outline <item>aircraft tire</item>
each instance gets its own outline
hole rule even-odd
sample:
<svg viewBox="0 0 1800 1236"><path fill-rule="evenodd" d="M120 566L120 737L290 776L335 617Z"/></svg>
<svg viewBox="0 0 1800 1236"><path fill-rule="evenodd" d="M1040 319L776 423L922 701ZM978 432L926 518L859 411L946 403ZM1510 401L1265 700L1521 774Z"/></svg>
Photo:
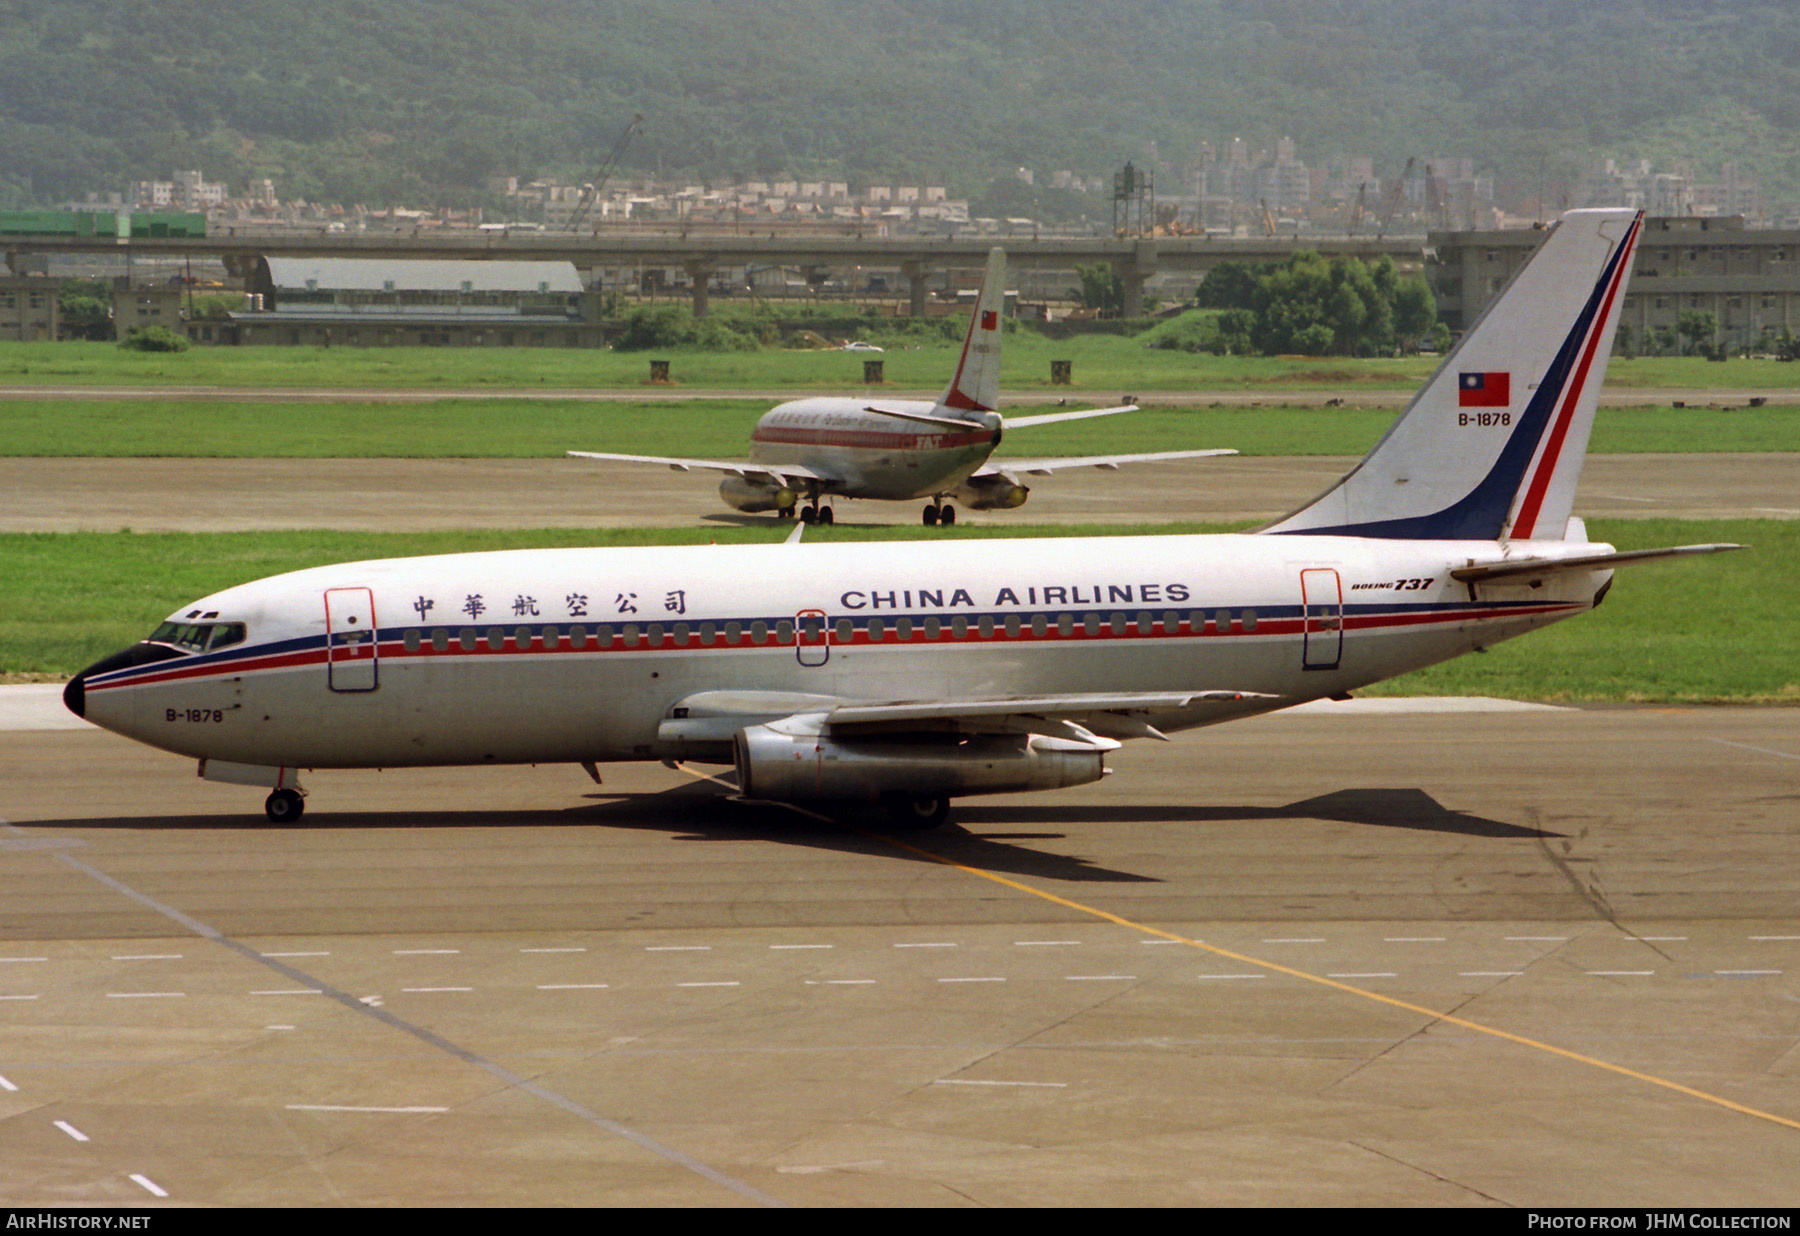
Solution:
<svg viewBox="0 0 1800 1236"><path fill-rule="evenodd" d="M939 508L934 504L924 507L922 518L923 525L928 527L934 526L938 523L939 513Z"/></svg>
<svg viewBox="0 0 1800 1236"><path fill-rule="evenodd" d="M940 508L939 519L940 526L952 526L955 522L955 509L951 504L946 503Z"/></svg>
<svg viewBox="0 0 1800 1236"><path fill-rule="evenodd" d="M784 520L795 518L795 507L791 506L778 508L777 517Z"/></svg>
<svg viewBox="0 0 1800 1236"><path fill-rule="evenodd" d="M265 812L271 821L280 824L296 823L304 811L304 799L298 792L291 789L277 789L270 794L265 803Z"/></svg>
<svg viewBox="0 0 1800 1236"><path fill-rule="evenodd" d="M882 795L882 807L887 820L897 828L909 831L924 831L937 828L947 821L950 809L950 800L944 796L920 796L897 792Z"/></svg>
<svg viewBox="0 0 1800 1236"><path fill-rule="evenodd" d="M833 509L829 506L824 506L819 509L817 522L824 525L829 525L834 523L834 514Z"/></svg>
<svg viewBox="0 0 1800 1236"><path fill-rule="evenodd" d="M807 507L800 510L799 517L803 524L814 524L818 517L818 513L816 509L812 507Z"/></svg>

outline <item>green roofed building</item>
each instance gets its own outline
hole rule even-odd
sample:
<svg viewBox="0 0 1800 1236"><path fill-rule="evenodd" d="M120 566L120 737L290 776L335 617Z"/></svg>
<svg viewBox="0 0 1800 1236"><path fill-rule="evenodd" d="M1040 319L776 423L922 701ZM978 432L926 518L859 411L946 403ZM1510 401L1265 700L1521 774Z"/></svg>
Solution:
<svg viewBox="0 0 1800 1236"><path fill-rule="evenodd" d="M596 296L585 290L572 263L562 261L452 260L260 257L249 280L251 308L231 316L240 344L383 346L397 345L594 347L603 344Z"/></svg>

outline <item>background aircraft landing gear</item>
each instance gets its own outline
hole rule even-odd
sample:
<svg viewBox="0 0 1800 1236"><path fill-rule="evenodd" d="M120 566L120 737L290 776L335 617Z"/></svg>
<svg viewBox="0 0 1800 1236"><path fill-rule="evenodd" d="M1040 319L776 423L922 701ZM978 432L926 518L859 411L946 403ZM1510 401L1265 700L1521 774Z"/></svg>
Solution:
<svg viewBox="0 0 1800 1236"><path fill-rule="evenodd" d="M793 506L780 507L776 512L777 518L785 520L794 518L796 513L796 508Z"/></svg>
<svg viewBox="0 0 1800 1236"><path fill-rule="evenodd" d="M282 824L296 822L304 812L304 797L296 790L283 788L272 791L265 803L265 811L271 821Z"/></svg>

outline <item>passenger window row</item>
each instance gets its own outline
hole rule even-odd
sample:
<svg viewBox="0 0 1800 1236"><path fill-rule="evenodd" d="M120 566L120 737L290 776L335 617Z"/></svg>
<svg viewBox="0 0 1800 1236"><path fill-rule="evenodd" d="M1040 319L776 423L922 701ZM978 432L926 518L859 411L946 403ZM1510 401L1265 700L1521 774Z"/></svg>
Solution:
<svg viewBox="0 0 1800 1236"><path fill-rule="evenodd" d="M952 640L968 639L971 629L982 639L992 638L998 628L1009 638L1019 638L1028 627L1033 638L1045 638L1054 624L1058 636L1071 637L1079 626L1085 635L1177 633L1183 622L1182 614L1166 610L1159 617L1148 612L1077 615L1065 612L1056 616L1053 625L1048 614L1006 615L997 623L993 615L954 615L946 623L938 616L867 619L864 630L869 642L884 642L891 632L896 642L910 642L918 634L928 641L938 641L947 629ZM772 625L765 621L687 624L625 624L616 632L624 647L690 647L696 635L701 646L765 643L791 644L795 637L795 622L783 618ZM525 650L537 645L541 650L610 648L614 641L614 627L602 624L591 632L583 625L572 626L565 635L553 625L536 632L525 626L510 632L514 649ZM448 651L453 639L463 651L472 652L484 644L489 651L503 651L509 638L506 629L463 627L454 634L442 627L430 631L429 641L434 651ZM1191 632L1255 631L1258 619L1254 608L1232 614L1232 610L1192 611L1185 617ZM801 634L810 644L823 640L827 627L824 618L808 617L800 621ZM856 621L840 617L831 632L836 643L847 644L855 640ZM419 651L427 638L418 628L405 631L402 643L409 652Z"/></svg>

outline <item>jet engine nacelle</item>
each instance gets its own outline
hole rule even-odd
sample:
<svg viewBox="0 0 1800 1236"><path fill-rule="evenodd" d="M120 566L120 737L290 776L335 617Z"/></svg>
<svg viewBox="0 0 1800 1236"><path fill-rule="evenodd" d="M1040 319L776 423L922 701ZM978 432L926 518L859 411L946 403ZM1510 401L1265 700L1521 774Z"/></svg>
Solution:
<svg viewBox="0 0 1800 1236"><path fill-rule="evenodd" d="M781 510L794 507L798 501L798 495L792 487L768 482L753 481L739 476L727 475L720 485L720 496L726 504L741 512L752 513Z"/></svg>
<svg viewBox="0 0 1800 1236"><path fill-rule="evenodd" d="M1036 734L999 734L913 733L847 738L801 732L777 723L745 727L736 733L734 751L740 790L745 797L782 801L872 801L892 792L917 797L949 797L974 794L1040 790L1087 784L1105 777L1104 750L1088 743Z"/></svg>
<svg viewBox="0 0 1800 1236"><path fill-rule="evenodd" d="M971 510L1014 509L1024 504L1029 494L1029 488L1001 474L970 478L961 483L955 491L956 502Z"/></svg>

